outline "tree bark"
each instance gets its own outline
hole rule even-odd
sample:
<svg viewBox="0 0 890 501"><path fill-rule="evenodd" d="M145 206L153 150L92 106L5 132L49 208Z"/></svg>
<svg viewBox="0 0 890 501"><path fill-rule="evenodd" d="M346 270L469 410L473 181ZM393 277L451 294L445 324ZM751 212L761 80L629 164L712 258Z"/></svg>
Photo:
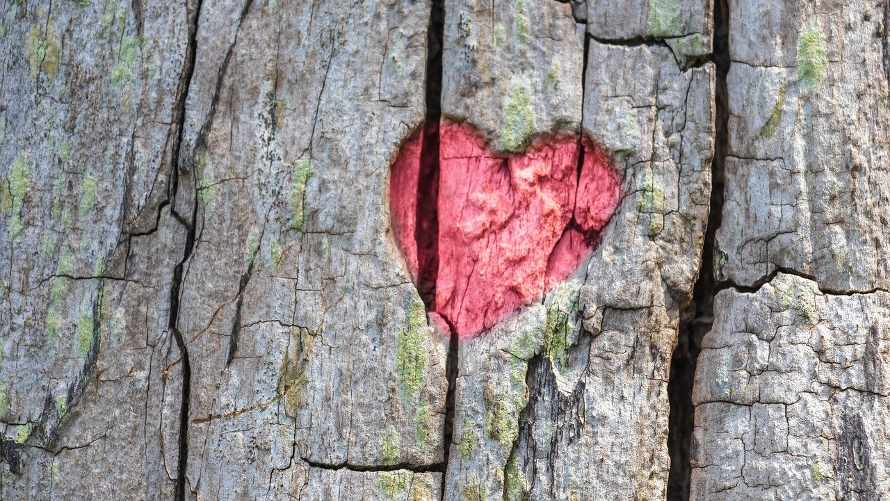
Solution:
<svg viewBox="0 0 890 501"><path fill-rule="evenodd" d="M890 268L886 243L890 189L884 181L890 158L890 0L838 3L684 0L572 1L390 0L349 3L321 0L18 2L0 6L0 263L0 499L561 499L881 499L890 496L886 367L890 362ZM556 138L577 145L576 193L597 188L581 183L586 156L601 150L618 177L617 199L604 225L584 240L592 249L565 280L544 284L533 301L489 319L504 297L492 289L481 332L464 333L442 304L448 249L437 247L449 223L471 233L480 219L447 221L442 159L456 155L442 135L455 124L473 129L502 166ZM419 163L413 251L401 246L391 190L394 165L404 154ZM484 261L467 275L507 273L537 248L516 253L503 269ZM468 196L459 213L495 214L494 201ZM523 216L497 213L505 228Z"/></svg>

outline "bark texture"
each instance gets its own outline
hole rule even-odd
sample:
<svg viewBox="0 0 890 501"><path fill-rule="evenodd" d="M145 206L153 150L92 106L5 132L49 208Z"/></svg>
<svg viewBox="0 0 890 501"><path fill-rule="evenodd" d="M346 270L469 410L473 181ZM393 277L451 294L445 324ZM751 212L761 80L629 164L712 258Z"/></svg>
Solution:
<svg viewBox="0 0 890 501"><path fill-rule="evenodd" d="M888 253L890 138L890 2L650 0L393 0L342 3L330 0L18 1L0 5L0 330L0 500L89 499L400 499L421 500L556 499L882 499L890 496L890 381L890 267ZM457 340L445 319L426 313L435 297L436 248L417 249L409 265L394 237L389 194L391 167L407 143L422 164L417 215L435 204L439 157L439 123L465 123L484 138L494 158L507 158L559 136L606 151L620 176L620 197L589 258L567 279L479 334ZM417 248L437 222L435 212L417 223Z"/></svg>

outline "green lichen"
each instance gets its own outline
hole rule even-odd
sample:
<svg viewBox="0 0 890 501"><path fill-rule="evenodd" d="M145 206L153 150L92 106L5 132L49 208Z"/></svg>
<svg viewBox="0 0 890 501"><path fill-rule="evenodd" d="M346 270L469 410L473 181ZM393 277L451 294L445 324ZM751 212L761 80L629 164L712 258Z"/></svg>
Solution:
<svg viewBox="0 0 890 501"><path fill-rule="evenodd" d="M78 350L81 355L84 356L88 354L92 347L94 339L94 323L92 310L88 310L88 312L83 314L78 321L77 328Z"/></svg>
<svg viewBox="0 0 890 501"><path fill-rule="evenodd" d="M58 339L61 326L61 319L58 312L54 306L51 306L47 312L45 320L46 335L52 340Z"/></svg>
<svg viewBox="0 0 890 501"><path fill-rule="evenodd" d="M501 47L505 44L507 36L505 26L501 23L497 23L494 28L493 34L494 40L494 44L495 48Z"/></svg>
<svg viewBox="0 0 890 501"><path fill-rule="evenodd" d="M278 394L284 398L286 410L290 416L295 416L297 412L303 405L305 398L305 390L309 382L308 363L315 346L315 335L305 327L295 327L291 330L289 351L284 355L278 386Z"/></svg>
<svg viewBox="0 0 890 501"><path fill-rule="evenodd" d="M526 12L524 0L515 0L514 19L514 28L518 41L523 44L527 44L530 40L529 25L529 19Z"/></svg>
<svg viewBox="0 0 890 501"><path fill-rule="evenodd" d="M426 444L433 431L432 417L428 403L422 403L417 409L415 416L415 437L416 443L421 445Z"/></svg>
<svg viewBox="0 0 890 501"><path fill-rule="evenodd" d="M58 395L55 400L55 404L58 417L60 418L64 417L67 413L68 408L67 403L67 397L64 395Z"/></svg>
<svg viewBox="0 0 890 501"><path fill-rule="evenodd" d="M277 240L273 240L270 245L270 256L272 261L272 265L276 267L280 265L283 255L283 249L280 242Z"/></svg>
<svg viewBox="0 0 890 501"><path fill-rule="evenodd" d="M804 322L805 325L813 325L817 323L819 319L819 315L814 301L805 297L805 293L802 291L795 292L790 290L780 292L780 303L784 309L792 311L799 320Z"/></svg>
<svg viewBox="0 0 890 501"><path fill-rule="evenodd" d="M458 446L461 456L465 460L470 459L478 446L479 438L476 433L469 429L465 428L463 432ZM466 428L467 424L464 424Z"/></svg>
<svg viewBox="0 0 890 501"><path fill-rule="evenodd" d="M139 37L125 36L121 42L117 63L112 69L110 76L113 84L119 87L130 83L134 80L136 73L136 63L138 54L142 46L143 40Z"/></svg>
<svg viewBox="0 0 890 501"><path fill-rule="evenodd" d="M777 98L770 116L760 131L760 137L765 138L772 138L775 134L781 121L785 98L786 92L786 87L783 83L778 92Z"/></svg>
<svg viewBox="0 0 890 501"><path fill-rule="evenodd" d="M98 184L97 180L91 176L87 176L83 180L81 187L81 193L79 207L79 215L81 219L88 217L96 205L97 200Z"/></svg>
<svg viewBox="0 0 890 501"><path fill-rule="evenodd" d="M567 352L569 341L570 321L570 312L561 308L559 304L555 304L548 308L544 327L543 340L545 353L552 363L556 364L565 365L567 356Z"/></svg>
<svg viewBox="0 0 890 501"><path fill-rule="evenodd" d="M31 164L24 155L19 155L13 163L11 167L7 178L8 188L8 195L5 196L6 200L2 204L11 214L9 225L9 235L13 241L20 235L24 228L21 219L21 214L25 198L30 190L31 184Z"/></svg>
<svg viewBox="0 0 890 501"><path fill-rule="evenodd" d="M535 129L534 118L529 92L522 84L513 84L510 91L506 97L505 112L505 123L500 136L502 148L508 152L519 152L525 149L528 145Z"/></svg>
<svg viewBox="0 0 890 501"><path fill-rule="evenodd" d="M408 499L411 501L433 501L432 490L432 486L427 478L420 476L414 476L411 480L411 485Z"/></svg>
<svg viewBox="0 0 890 501"><path fill-rule="evenodd" d="M647 29L650 36L657 37L665 37L679 34L682 29L681 6L679 0L650 0L647 22Z"/></svg>
<svg viewBox="0 0 890 501"><path fill-rule="evenodd" d="M5 383L0 385L0 417L4 416L8 411L9 405L9 401L7 385Z"/></svg>
<svg viewBox="0 0 890 501"><path fill-rule="evenodd" d="M399 332L397 339L396 356L396 368L399 378L399 382L406 399L413 400L424 382L428 353L426 329L426 317L424 305L419 301L413 301L408 312L408 326Z"/></svg>
<svg viewBox="0 0 890 501"><path fill-rule="evenodd" d="M554 61L551 65L546 76L546 81L547 87L553 90L559 90L559 75L561 71L560 65L558 61Z"/></svg>
<svg viewBox="0 0 890 501"><path fill-rule="evenodd" d="M506 466L504 497L505 501L525 501L529 499L529 495L530 486L528 481L523 473L519 468L515 457L511 457Z"/></svg>
<svg viewBox="0 0 890 501"><path fill-rule="evenodd" d="M27 424L19 427L16 434L14 439L17 444L21 445L25 443L30 437L33 429L31 423L27 423Z"/></svg>
<svg viewBox="0 0 890 501"><path fill-rule="evenodd" d="M27 58L30 66L32 78L36 78L41 73L46 74L50 79L54 78L57 72L60 60L60 50L58 38L51 30L44 33L42 25L34 25L29 33L27 37L25 46Z"/></svg>
<svg viewBox="0 0 890 501"><path fill-rule="evenodd" d="M244 262L250 264L255 257L260 244L260 231L255 228L251 228L249 232L244 251Z"/></svg>
<svg viewBox="0 0 890 501"><path fill-rule="evenodd" d="M309 159L300 159L295 164L292 180L290 197L291 217L291 228L297 231L302 231L305 223L305 197L306 187L312 172L312 166Z"/></svg>
<svg viewBox="0 0 890 501"><path fill-rule="evenodd" d="M63 162L67 162L70 158L70 144L64 140L59 146L57 153L59 159Z"/></svg>
<svg viewBox="0 0 890 501"><path fill-rule="evenodd" d="M489 437L498 441L504 448L510 448L515 440L518 436L518 424L517 417L511 408L512 403L502 398L499 398L486 401L486 431Z"/></svg>
<svg viewBox="0 0 890 501"><path fill-rule="evenodd" d="M387 465L392 465L398 462L400 455L400 436L395 430L389 429L383 436L381 440L381 452L383 463Z"/></svg>
<svg viewBox="0 0 890 501"><path fill-rule="evenodd" d="M798 44L797 60L798 66L798 78L803 86L811 88L818 86L824 79L828 63L825 42L824 38L821 32L815 29L810 29L802 32L799 37Z"/></svg>
<svg viewBox="0 0 890 501"><path fill-rule="evenodd" d="M465 501L484 501L489 499L486 487L483 485L477 477L472 477L464 487L462 491L463 499Z"/></svg>
<svg viewBox="0 0 890 501"><path fill-rule="evenodd" d="M810 466L812 478L815 482L821 482L830 478L822 470L822 466L818 463L814 463Z"/></svg>
<svg viewBox="0 0 890 501"><path fill-rule="evenodd" d="M213 204L217 197L218 189L216 184L200 187L198 191L198 199L201 205L206 208L210 208Z"/></svg>
<svg viewBox="0 0 890 501"><path fill-rule="evenodd" d="M654 176L650 170L646 176L639 201L639 211L649 215L649 221L648 230L650 238L653 238L659 234L663 228L663 219L665 196L663 189L659 183L654 178Z"/></svg>
<svg viewBox="0 0 890 501"><path fill-rule="evenodd" d="M390 498L395 498L406 491L408 489L411 478L411 474L406 472L381 472L378 484L381 490Z"/></svg>

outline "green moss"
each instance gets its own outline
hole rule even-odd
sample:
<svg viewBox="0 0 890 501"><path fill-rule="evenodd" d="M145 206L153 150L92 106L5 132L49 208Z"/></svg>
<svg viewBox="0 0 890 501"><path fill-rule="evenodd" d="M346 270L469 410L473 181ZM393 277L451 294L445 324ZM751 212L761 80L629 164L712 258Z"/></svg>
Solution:
<svg viewBox="0 0 890 501"><path fill-rule="evenodd" d="M217 197L218 189L216 184L211 184L213 185L204 186L198 189L198 199L202 206L206 208L210 208L213 204Z"/></svg>
<svg viewBox="0 0 890 501"><path fill-rule="evenodd" d="M47 75L50 79L54 78L57 72L60 60L60 51L58 39L52 31L43 32L42 26L38 25L34 25L29 33L27 37L25 46L27 58L30 66L32 78L37 78L38 74L43 73Z"/></svg>
<svg viewBox="0 0 890 501"><path fill-rule="evenodd" d="M806 87L814 87L819 85L823 80L825 76L828 60L824 37L820 31L814 29L804 31L799 35L797 56L798 68L798 77L802 85Z"/></svg>
<svg viewBox="0 0 890 501"><path fill-rule="evenodd" d="M88 217L94 208L97 201L98 183L96 179L90 176L84 178L81 187L81 193L79 207L79 215L81 219Z"/></svg>
<svg viewBox="0 0 890 501"><path fill-rule="evenodd" d="M136 75L136 67L137 57L143 42L141 38L137 37L126 36L122 39L118 57L118 63L112 68L111 75L111 81L116 86L120 86L128 84L132 82Z"/></svg>
<svg viewBox="0 0 890 501"><path fill-rule="evenodd" d="M476 433L467 428L467 422L464 425L465 428L462 434L458 447L462 458L466 460L471 458L477 447L478 446L479 438Z"/></svg>
<svg viewBox="0 0 890 501"><path fill-rule="evenodd" d="M772 138L780 125L784 104L786 92L786 87L783 83L778 92L777 99L774 105L771 115L760 131L760 137L765 138Z"/></svg>
<svg viewBox="0 0 890 501"><path fill-rule="evenodd" d="M411 479L411 474L406 472L392 472L386 471L380 473L378 483L381 490L390 498L394 498L406 492L409 486Z"/></svg>
<svg viewBox="0 0 890 501"><path fill-rule="evenodd" d="M381 452L383 463L387 465L392 465L397 463L400 457L400 436L395 430L389 429L382 438L381 443Z"/></svg>
<svg viewBox="0 0 890 501"><path fill-rule="evenodd" d="M656 37L674 36L680 33L682 29L681 6L679 0L650 0L649 5L649 11L647 19L647 28L649 35Z"/></svg>
<svg viewBox="0 0 890 501"><path fill-rule="evenodd" d="M399 382L406 399L413 400L424 382L428 354L425 309L423 303L419 301L413 301L408 312L408 326L400 332L397 338L396 357L396 368L399 378Z"/></svg>
<svg viewBox="0 0 890 501"><path fill-rule="evenodd" d="M298 231L302 231L305 223L305 197L306 187L312 172L312 166L309 159L302 159L296 162L292 179L290 198L291 216L291 228Z"/></svg>
<svg viewBox="0 0 890 501"><path fill-rule="evenodd" d="M529 92L525 87L519 84L513 84L508 95L505 108L505 123L500 136L502 149L509 152L519 152L525 149L528 145L535 129L533 112Z"/></svg>
<svg viewBox="0 0 890 501"><path fill-rule="evenodd" d="M70 147L69 142L63 141L59 146L57 153L59 159L63 162L67 162L70 158Z"/></svg>
<svg viewBox="0 0 890 501"><path fill-rule="evenodd" d="M524 501L529 499L528 495L530 487L529 483L523 473L518 467L515 457L511 457L506 466L504 497L505 501Z"/></svg>
<svg viewBox="0 0 890 501"><path fill-rule="evenodd" d="M92 309L83 314L78 321L77 328L78 349L79 353L83 356L87 355L92 347L93 343L94 326Z"/></svg>
<svg viewBox="0 0 890 501"><path fill-rule="evenodd" d="M822 466L818 463L813 463L811 466L811 473L813 481L817 482L821 482L826 480L830 478L829 476L825 474L822 470Z"/></svg>
<svg viewBox="0 0 890 501"><path fill-rule="evenodd" d="M251 228L248 234L244 252L244 262L250 264L255 257L260 244L260 231L254 228Z"/></svg>

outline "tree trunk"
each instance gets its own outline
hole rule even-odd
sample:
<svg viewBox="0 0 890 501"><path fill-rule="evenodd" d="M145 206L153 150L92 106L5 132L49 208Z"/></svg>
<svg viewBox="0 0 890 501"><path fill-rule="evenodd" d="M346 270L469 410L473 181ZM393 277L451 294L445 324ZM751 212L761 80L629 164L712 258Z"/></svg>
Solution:
<svg viewBox="0 0 890 501"><path fill-rule="evenodd" d="M216 1L9 1L0 7L0 182L0 499L10 499L467 499L697 499L882 499L890 496L890 384L883 375L890 361L890 186L884 181L890 164L890 0L838 3L684 0L552 0Z"/></svg>

